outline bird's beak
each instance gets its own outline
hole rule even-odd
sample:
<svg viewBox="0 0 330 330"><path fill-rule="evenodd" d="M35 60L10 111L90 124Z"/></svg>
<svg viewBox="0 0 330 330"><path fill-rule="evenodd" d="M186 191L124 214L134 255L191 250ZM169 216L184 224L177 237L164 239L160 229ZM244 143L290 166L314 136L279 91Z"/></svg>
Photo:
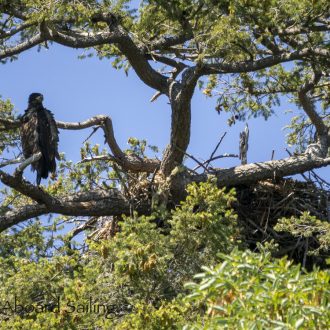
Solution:
<svg viewBox="0 0 330 330"><path fill-rule="evenodd" d="M41 103L43 100L43 96L41 95L39 95L36 99Z"/></svg>

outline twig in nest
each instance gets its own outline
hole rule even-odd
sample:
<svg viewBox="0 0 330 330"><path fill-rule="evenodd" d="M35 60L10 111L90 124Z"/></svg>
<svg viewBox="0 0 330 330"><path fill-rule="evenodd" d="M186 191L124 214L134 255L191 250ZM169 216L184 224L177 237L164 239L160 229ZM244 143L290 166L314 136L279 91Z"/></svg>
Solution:
<svg viewBox="0 0 330 330"><path fill-rule="evenodd" d="M208 160L205 162L203 163L207 166L205 167L208 167L209 163L212 161L215 154L222 142L227 133L226 131L221 137L218 143L213 151L210 156L209 160Z"/></svg>
<svg viewBox="0 0 330 330"><path fill-rule="evenodd" d="M312 181L308 178L307 177L305 174L301 173L300 173L302 177L307 181L305 182L310 182ZM292 154L287 148L285 149L287 153L291 156L292 156Z"/></svg>
<svg viewBox="0 0 330 330"><path fill-rule="evenodd" d="M204 165L209 162L211 162L218 159L225 158L237 158L240 156L236 154L229 154L225 153L225 154L214 157L202 163ZM193 169L193 171L195 171L201 167L199 164L198 166Z"/></svg>
<svg viewBox="0 0 330 330"><path fill-rule="evenodd" d="M208 173L209 173L209 169L208 171L207 167L203 166L205 165L199 161L193 156L186 152L180 148L176 146L177 149L182 152L187 156L193 160Z"/></svg>

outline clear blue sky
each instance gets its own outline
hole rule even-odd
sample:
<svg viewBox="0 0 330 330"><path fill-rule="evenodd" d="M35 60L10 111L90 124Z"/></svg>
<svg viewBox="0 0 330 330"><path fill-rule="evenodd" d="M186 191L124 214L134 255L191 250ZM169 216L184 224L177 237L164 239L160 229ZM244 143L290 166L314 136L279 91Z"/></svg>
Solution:
<svg viewBox="0 0 330 330"><path fill-rule="evenodd" d="M57 120L66 121L81 121L98 114L106 114L112 118L117 141L123 149L127 148L127 141L129 137L136 137L140 139L147 139L148 143L159 147L162 152L169 140L171 111L165 96L161 96L156 102L150 103L150 99L155 91L143 84L131 69L127 78L123 71L115 71L108 60L101 61L96 58L89 58L81 61L76 57L84 51L74 50L53 44L48 51L44 49L39 52L35 49L30 50L20 55L19 60L0 66L0 94L4 99L9 98L15 106L18 113L23 113L27 105L28 95L32 92L40 92L44 94L44 105L54 113ZM227 116L223 114L218 115L214 109L214 100L208 99L197 89L192 104L192 118L191 141L187 152L202 160L207 160L222 133L228 133L220 149L219 153L238 153L239 132L244 128L244 123L239 123L231 127L227 127ZM285 102L267 122L262 119L249 119L250 135L248 162L269 160L273 149L275 150L275 159L287 157L285 150L285 131L281 130L289 121L290 116L283 113L294 107ZM60 152L65 152L67 158L76 161L80 159L79 146L90 133L91 129L80 131L60 131ZM217 167L227 167L240 164L238 159L225 159L213 163ZM103 144L104 139L100 131L92 138L92 142ZM321 173L326 174L328 170L324 168Z"/></svg>

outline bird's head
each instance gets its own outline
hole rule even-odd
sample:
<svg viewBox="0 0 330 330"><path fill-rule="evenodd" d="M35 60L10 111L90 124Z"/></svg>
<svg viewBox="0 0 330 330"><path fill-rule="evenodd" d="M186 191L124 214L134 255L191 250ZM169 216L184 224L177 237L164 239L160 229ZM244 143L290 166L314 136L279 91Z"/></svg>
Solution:
<svg viewBox="0 0 330 330"><path fill-rule="evenodd" d="M43 99L43 95L40 93L32 93L29 97L28 101L29 105L42 105Z"/></svg>

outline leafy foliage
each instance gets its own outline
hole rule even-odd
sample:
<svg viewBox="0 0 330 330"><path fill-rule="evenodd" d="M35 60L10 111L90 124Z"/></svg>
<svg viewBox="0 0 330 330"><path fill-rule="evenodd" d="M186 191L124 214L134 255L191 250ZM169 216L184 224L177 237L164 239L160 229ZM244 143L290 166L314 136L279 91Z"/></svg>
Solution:
<svg viewBox="0 0 330 330"><path fill-rule="evenodd" d="M248 250L241 252L236 249L229 255L221 255L223 262L213 268L203 267L204 272L194 276L197 281L185 285L193 292L187 297L187 301L196 301L206 303L207 311L201 322L196 324L189 324L185 329L212 329L217 328L240 329L324 329L329 327L329 313L330 273L316 270L307 274L303 272L298 265L293 265L285 259L272 259L270 253L261 248L261 254L252 253Z"/></svg>
<svg viewBox="0 0 330 330"><path fill-rule="evenodd" d="M75 328L76 324L94 324L101 327L115 325L124 329L127 324L134 323L136 328L140 324L149 324L149 328L153 328L153 324L161 325L164 329L182 319L182 313L191 307L176 302L178 295L184 292L183 285L203 264L209 265L216 257L216 252L228 252L236 245L237 227L234 214L229 205L234 201L234 193L220 190L210 181L199 186L193 185L189 187L189 198L166 219L172 226L165 232L159 229L154 222L155 217L136 216L124 218L120 223L120 231L112 239L106 240L90 241L88 251L81 253L77 250L68 249L65 237L58 236L49 242L39 223L11 236L3 232L2 237L4 255L1 260L3 272L1 278L0 301L8 307L13 308L15 296L20 306L34 306L35 310L31 312L14 313L9 309L2 316L7 325L44 327L46 326ZM98 313L88 313L81 306L87 306L90 298L96 305L101 303L107 305ZM196 205L200 205L200 213L196 212L194 217L190 219L187 213ZM192 241L189 245L185 231L188 225ZM189 265L192 256L202 264L195 262ZM151 311L154 316L149 319L146 315ZM46 310L38 311L37 306L43 306ZM61 306L58 312L58 298ZM200 233L203 241L198 237Z"/></svg>
<svg viewBox="0 0 330 330"><path fill-rule="evenodd" d="M6 232L1 234L0 266L2 270L0 276L1 327L38 329L48 327L58 329L63 328L78 329L82 328L147 329L210 329L222 327L239 329L264 327L271 328L323 329L329 325L329 272L316 270L308 274L284 259L273 259L265 248L260 247L261 253L238 250L237 245L241 246L239 232L231 205L235 200L235 192L219 189L211 180L206 183L189 185L187 199L166 218L167 227L158 228L155 223L157 214L147 217L134 216L123 218L119 224L121 230L112 238L88 242L88 249L70 248L64 236L51 230L47 233L40 222L17 232ZM205 271L195 276L196 282L185 283L201 270Z"/></svg>
<svg viewBox="0 0 330 330"><path fill-rule="evenodd" d="M310 246L313 241L317 241L317 248L314 249L310 247L309 248L308 254L312 254L317 255L321 253L330 254L330 224L327 222L318 220L315 216L311 216L309 212L305 212L298 218L293 217L289 218L281 218L278 222L274 229L280 232L289 232L292 236L297 237L304 239L308 242Z"/></svg>

